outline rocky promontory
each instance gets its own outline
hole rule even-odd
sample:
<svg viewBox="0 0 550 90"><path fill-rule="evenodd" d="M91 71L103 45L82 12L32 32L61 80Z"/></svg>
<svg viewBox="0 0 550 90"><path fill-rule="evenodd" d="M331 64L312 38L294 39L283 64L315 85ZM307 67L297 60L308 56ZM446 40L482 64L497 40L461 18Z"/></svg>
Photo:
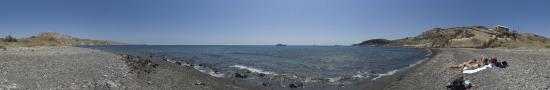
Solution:
<svg viewBox="0 0 550 90"><path fill-rule="evenodd" d="M400 39L394 40L377 39L367 40L357 45L361 46L377 46L400 47L409 47L432 48L550 48L550 39L539 35L527 33L521 33L514 30L511 30L507 27L498 25L492 28L488 28L484 26L469 26L465 27L443 28L434 28L414 37L408 37Z"/></svg>
<svg viewBox="0 0 550 90"><path fill-rule="evenodd" d="M0 38L0 48L7 47L19 47L23 46L24 47L45 46L68 46L89 45L117 45L126 44L124 43L106 40L101 40L83 39L74 37L67 35L54 32L43 32L37 35L24 38L16 38L9 35L8 36L4 38Z"/></svg>

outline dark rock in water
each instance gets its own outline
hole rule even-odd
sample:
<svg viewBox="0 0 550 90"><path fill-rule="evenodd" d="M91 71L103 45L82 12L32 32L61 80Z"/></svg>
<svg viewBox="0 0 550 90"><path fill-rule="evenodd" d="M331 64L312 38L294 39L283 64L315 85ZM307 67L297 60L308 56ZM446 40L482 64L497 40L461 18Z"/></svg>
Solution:
<svg viewBox="0 0 550 90"><path fill-rule="evenodd" d="M250 71L245 69L241 69L237 71L240 73L248 73L246 74L251 73L253 72Z"/></svg>
<svg viewBox="0 0 550 90"><path fill-rule="evenodd" d="M338 84L338 87L344 87L346 85L342 84Z"/></svg>
<svg viewBox="0 0 550 90"><path fill-rule="evenodd" d="M180 62L175 62L176 64L181 65L183 64Z"/></svg>
<svg viewBox="0 0 550 90"><path fill-rule="evenodd" d="M377 74L377 72L373 70L369 70L368 73L369 74L373 75L376 74Z"/></svg>
<svg viewBox="0 0 550 90"><path fill-rule="evenodd" d="M158 64L152 64L151 67L155 68L159 66Z"/></svg>
<svg viewBox="0 0 550 90"><path fill-rule="evenodd" d="M204 83L198 82L200 83L196 83L193 85L207 85Z"/></svg>
<svg viewBox="0 0 550 90"><path fill-rule="evenodd" d="M126 54L122 54L122 57L127 60L130 59L130 56Z"/></svg>
<svg viewBox="0 0 550 90"><path fill-rule="evenodd" d="M550 76L545 76L545 78L550 78Z"/></svg>
<svg viewBox="0 0 550 90"><path fill-rule="evenodd" d="M267 87L271 87L273 85L270 83L262 83L262 86Z"/></svg>
<svg viewBox="0 0 550 90"><path fill-rule="evenodd" d="M163 56L162 59L162 60L167 61L168 61L168 57L167 56Z"/></svg>
<svg viewBox="0 0 550 90"><path fill-rule="evenodd" d="M299 88L303 87L303 83L293 83L288 86L291 88Z"/></svg>
<svg viewBox="0 0 550 90"><path fill-rule="evenodd" d="M239 73L235 73L235 77L238 78L248 78L248 75L247 74Z"/></svg>
<svg viewBox="0 0 550 90"><path fill-rule="evenodd" d="M259 77L262 77L267 76L265 74L261 73L257 75L261 76Z"/></svg>

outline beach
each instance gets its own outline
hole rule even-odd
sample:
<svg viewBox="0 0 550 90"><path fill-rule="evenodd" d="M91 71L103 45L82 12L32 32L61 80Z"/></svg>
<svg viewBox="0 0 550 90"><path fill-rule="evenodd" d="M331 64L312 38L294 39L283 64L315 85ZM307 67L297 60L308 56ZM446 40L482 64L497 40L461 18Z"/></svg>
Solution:
<svg viewBox="0 0 550 90"><path fill-rule="evenodd" d="M474 85L471 89L490 90L548 90L550 87L550 70L547 69L550 68L550 51L545 49L514 50L504 49L482 49L460 48L444 48L442 49L436 49L436 55L421 64L393 76L387 78L384 84L377 84L378 86L370 87L374 89L393 90L443 90L455 79L462 76L467 80L471 80ZM493 56L493 55L497 57L499 61L507 61L510 65L505 68L500 68L496 67L490 68L471 74L463 74L457 70L449 68L450 65L462 63L469 59L480 58L480 55Z"/></svg>
<svg viewBox="0 0 550 90"><path fill-rule="evenodd" d="M249 90L268 89L259 86L249 85L243 85L237 84L232 81L214 77L202 73L190 67L186 67L160 60L152 60L151 64L156 66L146 73L138 72L131 68L127 61L122 60L122 56L115 54L98 50L74 47L38 47L36 48L11 48L6 51L0 51L0 89L100 89L98 90L113 89L147 90L162 89L191 90Z"/></svg>
<svg viewBox="0 0 550 90"><path fill-rule="evenodd" d="M136 89L140 90L163 89L200 90L265 90L270 88L254 84L237 83L239 81L214 77L200 72L188 66L183 66L165 61L161 60L151 60L151 64L146 65L147 69L136 69L127 61L123 55L91 49L75 47L43 47L39 48L16 48L5 51L0 51L0 89L109 89ZM455 79L462 76L466 79L471 81L475 86L471 89L506 90L538 90L550 88L550 60L550 50L519 50L497 49L480 49L458 48L449 49L444 48L442 49L433 49L434 55L429 59L411 68L399 72L393 75L381 78L379 82L362 87L346 87L341 89L356 89L360 90L364 89L389 90L437 90L446 89L446 86ZM461 63L469 59L479 58L481 54L488 56L496 56L501 61L507 61L510 66L506 68L489 68L473 74L463 74L457 70L449 68L450 65ZM151 70L144 72L139 70ZM140 58L147 58L143 56Z"/></svg>

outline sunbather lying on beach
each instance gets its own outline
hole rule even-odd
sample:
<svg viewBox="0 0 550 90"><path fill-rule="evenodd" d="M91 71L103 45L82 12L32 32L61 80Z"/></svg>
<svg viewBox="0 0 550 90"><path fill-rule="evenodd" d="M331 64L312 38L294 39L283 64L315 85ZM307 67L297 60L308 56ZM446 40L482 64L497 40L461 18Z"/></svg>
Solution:
<svg viewBox="0 0 550 90"><path fill-rule="evenodd" d="M470 60L467 60L469 61L459 64L449 66L452 68L456 68L461 70L465 67L474 68L480 67L484 65L482 61L481 60L474 59Z"/></svg>
<svg viewBox="0 0 550 90"><path fill-rule="evenodd" d="M508 66L508 62L504 61L500 62L497 60L496 56L493 56L489 58L487 58L484 56L482 54L480 59L475 59L469 60L460 64L452 65L451 64L450 68L455 68L461 71L462 71L466 68L468 68L473 69L482 67L486 65L488 65L488 68L496 67L505 68Z"/></svg>
<svg viewBox="0 0 550 90"><path fill-rule="evenodd" d="M476 68L481 67L485 65L486 65L487 60L482 54L480 59L475 59L469 60L463 63L454 65L451 65L450 68L456 68L460 70L463 70L464 67L472 68Z"/></svg>

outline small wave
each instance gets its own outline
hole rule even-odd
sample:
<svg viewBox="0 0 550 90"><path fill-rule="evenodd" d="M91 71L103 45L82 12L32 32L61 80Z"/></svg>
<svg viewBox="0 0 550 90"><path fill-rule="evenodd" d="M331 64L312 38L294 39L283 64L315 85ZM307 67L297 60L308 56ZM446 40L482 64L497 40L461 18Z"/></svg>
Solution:
<svg viewBox="0 0 550 90"><path fill-rule="evenodd" d="M354 78L360 78L358 79L364 78L368 78L368 76L369 78L368 73L366 73L358 71L357 74L358 72L358 74L351 76Z"/></svg>
<svg viewBox="0 0 550 90"><path fill-rule="evenodd" d="M233 65L228 67L232 67L242 69L249 70L249 71L263 74L278 75L277 73L266 71L259 69L245 66L241 65Z"/></svg>
<svg viewBox="0 0 550 90"><path fill-rule="evenodd" d="M176 63L178 61L171 59L171 58L167 56L163 56L163 60L164 60L171 63Z"/></svg>
<svg viewBox="0 0 550 90"><path fill-rule="evenodd" d="M381 74L377 74L379 75L371 80L376 80L384 76L387 76L392 75L398 71L400 70L398 69L394 70L393 70L386 73Z"/></svg>
<svg viewBox="0 0 550 90"><path fill-rule="evenodd" d="M334 77L332 78L327 78L329 82L334 82L338 81L342 79L342 77Z"/></svg>
<svg viewBox="0 0 550 90"><path fill-rule="evenodd" d="M433 53L431 49L425 49L428 51L428 55L427 53L426 56L431 56Z"/></svg>
<svg viewBox="0 0 550 90"><path fill-rule="evenodd" d="M416 62L412 64L411 64L407 67L402 68L393 70L383 74L380 74L376 77L371 80L376 80L384 76L387 76L392 75L398 71L401 70L411 68L419 64L420 64L425 61L429 59L428 57L425 58ZM428 50L428 54L425 56L431 56L433 53L431 49L425 49Z"/></svg>
<svg viewBox="0 0 550 90"><path fill-rule="evenodd" d="M224 74L213 70L205 67L197 66L199 65L194 65L193 68L203 73L205 73L215 77L224 77Z"/></svg>
<svg viewBox="0 0 550 90"><path fill-rule="evenodd" d="M197 65L193 65L193 67L194 69L199 71L200 72L216 77L224 77L224 74L219 72L206 67L204 67ZM191 64L187 63L185 63L181 64L183 62L181 62L174 60L171 59L167 56L165 56L162 58L168 62L173 63L179 63L182 65L180 66L192 66Z"/></svg>

